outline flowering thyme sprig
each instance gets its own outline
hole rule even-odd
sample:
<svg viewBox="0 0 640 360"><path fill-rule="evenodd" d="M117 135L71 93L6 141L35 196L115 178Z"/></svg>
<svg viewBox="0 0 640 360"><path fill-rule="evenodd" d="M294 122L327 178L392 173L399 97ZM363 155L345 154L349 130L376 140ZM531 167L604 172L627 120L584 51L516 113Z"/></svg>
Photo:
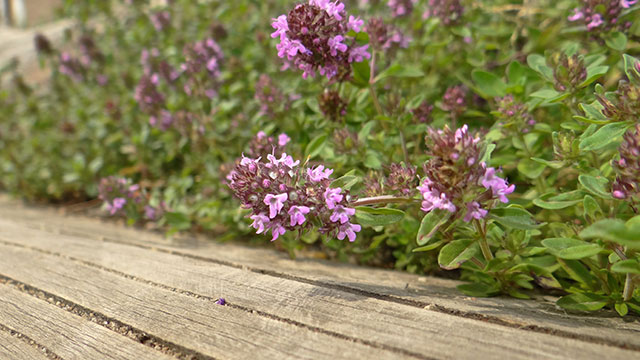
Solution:
<svg viewBox="0 0 640 360"><path fill-rule="evenodd" d="M515 186L507 184L506 180L496 176L496 168L487 167L485 163L480 161L483 150L478 136L472 136L468 131L467 125L454 131L446 127L442 130L429 129L426 141L429 149L428 153L431 157L425 166L426 175L418 189L422 196L422 210L428 212L434 209L442 209L453 213L464 212L464 222L484 218L495 199L507 204L508 200L506 196L514 191Z"/></svg>
<svg viewBox="0 0 640 360"><path fill-rule="evenodd" d="M636 125L635 128L630 129L624 134L622 143L619 148L619 159L613 162L613 167L617 174L616 179L612 186L612 196L618 199L627 199L636 196L640 193L640 125Z"/></svg>
<svg viewBox="0 0 640 360"><path fill-rule="evenodd" d="M574 8L572 13L567 19L572 22L579 21L583 22L589 32L603 32L613 30L627 30L631 25L630 21L623 22L619 20L623 11L636 4L638 0L582 0L582 7Z"/></svg>
<svg viewBox="0 0 640 360"><path fill-rule="evenodd" d="M351 218L355 213L355 209L349 206L351 198L349 192L339 188L332 188L330 176L334 171L321 165L312 168L299 166L300 161L294 161L290 155L284 153L278 158L272 154L267 155L267 159L242 157L228 177L228 185L244 207L253 211L249 217L254 221L251 225L258 234L271 232L273 242L289 230L300 234L313 227L317 227L319 232L343 240L346 236L352 243L361 229L360 225L351 223Z"/></svg>
<svg viewBox="0 0 640 360"><path fill-rule="evenodd" d="M303 78L314 77L317 72L331 79L344 80L350 76L350 63L357 62L370 58L368 51L368 45L358 46L353 38L347 35L348 31L360 32L364 23L360 18L348 15L344 9L344 4L339 1L321 0L309 0L308 3L299 4L286 15L282 15L273 20L272 27L276 30L270 35L274 38L279 38L280 42L277 46L278 56L303 71Z"/></svg>

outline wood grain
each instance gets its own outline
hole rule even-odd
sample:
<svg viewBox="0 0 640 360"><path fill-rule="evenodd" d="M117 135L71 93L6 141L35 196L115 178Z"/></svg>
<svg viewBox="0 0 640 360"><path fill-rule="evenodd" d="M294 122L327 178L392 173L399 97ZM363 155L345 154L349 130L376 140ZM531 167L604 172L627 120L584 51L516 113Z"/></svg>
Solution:
<svg viewBox="0 0 640 360"><path fill-rule="evenodd" d="M199 240L191 237L175 239L169 239L149 232L117 226L95 219L83 217L65 217L49 208L41 209L20 206L5 197L0 200L12 206L0 206L0 214L11 221L51 231L142 246L160 251L186 255L243 268L322 286L335 287L420 306L428 306L443 311L449 311L466 316L499 322L515 327L530 328L540 332L549 333L622 347L640 350L640 326L638 322L624 322L612 312L600 312L589 315L569 315L549 301L531 301L508 298L473 298L462 295L455 287L460 282L444 279L418 276L407 273L347 265L333 262L304 259L290 260L286 255L268 250Z"/></svg>
<svg viewBox="0 0 640 360"><path fill-rule="evenodd" d="M0 241L58 254L61 263L73 259L87 265L107 269L136 277L139 282L152 281L154 285L173 289L212 299L222 295L231 303L350 337L384 348L393 349L401 355L466 358L471 354L483 358L567 358L596 356L634 356L632 352L613 350L608 347L480 322L377 299L370 297L261 274L181 256L168 254L130 246L28 229L0 220Z"/></svg>
<svg viewBox="0 0 640 360"><path fill-rule="evenodd" d="M66 358L109 359L169 359L170 357L125 337L115 333L99 325L72 314L53 305L16 290L9 286L0 284L0 323L21 333L49 349L61 357ZM14 339L14 345L18 345L19 340Z"/></svg>
<svg viewBox="0 0 640 360"><path fill-rule="evenodd" d="M251 358L259 354L263 358L350 359L356 357L397 358L398 354L336 337L232 307L216 305L213 301L205 301L149 285L104 271L53 256L15 247L0 245L0 274L58 296L66 300L127 324L162 339L215 358Z"/></svg>
<svg viewBox="0 0 640 360"><path fill-rule="evenodd" d="M0 359L27 360L44 360L48 359L47 356L40 351L34 346L29 344L22 339L5 331L0 330Z"/></svg>

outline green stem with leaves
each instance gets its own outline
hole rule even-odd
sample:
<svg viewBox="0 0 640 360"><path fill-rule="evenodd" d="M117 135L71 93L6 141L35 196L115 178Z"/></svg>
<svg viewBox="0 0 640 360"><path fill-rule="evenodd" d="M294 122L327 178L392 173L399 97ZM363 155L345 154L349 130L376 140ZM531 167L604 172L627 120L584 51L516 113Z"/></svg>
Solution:
<svg viewBox="0 0 640 360"><path fill-rule="evenodd" d="M484 227L480 222L479 220L475 219L474 220L474 224L476 228L476 229L481 236L479 239L479 244L484 257L486 261L490 261L490 260L494 259L494 257L492 253L486 237L486 232Z"/></svg>

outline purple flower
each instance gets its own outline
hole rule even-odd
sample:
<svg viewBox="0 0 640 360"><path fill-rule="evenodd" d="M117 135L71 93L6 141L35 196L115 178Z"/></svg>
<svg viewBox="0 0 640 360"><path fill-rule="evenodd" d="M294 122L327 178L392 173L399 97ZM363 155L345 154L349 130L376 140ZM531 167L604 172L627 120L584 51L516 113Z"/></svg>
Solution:
<svg viewBox="0 0 640 360"><path fill-rule="evenodd" d="M289 143L291 139L286 133L283 133L278 136L278 145L282 147Z"/></svg>
<svg viewBox="0 0 640 360"><path fill-rule="evenodd" d="M574 13L568 17L568 20L571 21L576 21L583 18L584 16L583 10L582 12L580 9L581 8L575 8L573 9Z"/></svg>
<svg viewBox="0 0 640 360"><path fill-rule="evenodd" d="M344 236L348 237L348 238L350 242L354 242L356 237L356 232L360 232L361 230L361 226L357 224L352 224L347 222L347 223L341 225L339 228L337 236L338 240L342 240L346 237Z"/></svg>
<svg viewBox="0 0 640 360"><path fill-rule="evenodd" d="M348 49L347 45L346 45L341 42L345 39L342 35L338 35L336 36L328 39L327 43L330 49L330 52L332 56L337 56L337 51L343 52L344 53Z"/></svg>
<svg viewBox="0 0 640 360"><path fill-rule="evenodd" d="M293 161L293 158L285 153L283 153L280 159L278 159L273 155L271 154L267 155L267 157L271 164L277 166L282 163L292 169L293 167L297 166L300 162L299 160Z"/></svg>
<svg viewBox="0 0 640 360"><path fill-rule="evenodd" d="M117 212L123 208L127 201L125 198L117 197L119 198L114 198L112 204L107 203L107 207L110 212L111 215L113 215Z"/></svg>
<svg viewBox="0 0 640 360"><path fill-rule="evenodd" d="M361 29L364 24L364 21L359 18L361 17L355 17L351 15L349 17L348 23L347 25L350 30L352 30L356 32L360 32Z"/></svg>
<svg viewBox="0 0 640 360"><path fill-rule="evenodd" d="M271 34L271 37L274 38L278 37L282 40L286 38L286 33L289 29L288 27L287 16L285 15L280 15L277 19L273 19L272 27L277 30Z"/></svg>
<svg viewBox="0 0 640 360"><path fill-rule="evenodd" d="M495 169L491 167L486 169L485 175L481 181L482 185L487 189L491 189L494 197L495 196L499 197L500 201L504 203L508 202L506 195L511 194L515 189L515 185L508 186L506 180L499 177L495 176Z"/></svg>
<svg viewBox="0 0 640 360"><path fill-rule="evenodd" d="M342 224L343 224L349 221L350 216L353 216L355 213L355 209L351 208L348 208L341 205L337 205L336 207L335 205L334 211L330 218L331 222L338 222L338 221Z"/></svg>
<svg viewBox="0 0 640 360"><path fill-rule="evenodd" d="M226 304L226 300L223 298L219 298L215 303L219 305L224 305Z"/></svg>
<svg viewBox="0 0 640 360"><path fill-rule="evenodd" d="M270 220L269 219L264 213L259 213L261 214L251 215L253 216L249 217L255 221L251 224L251 226L258 231L255 232L258 234L265 232L265 230L269 225Z"/></svg>
<svg viewBox="0 0 640 360"><path fill-rule="evenodd" d="M620 0L620 6L622 6L624 8L628 8L633 5L638 1L636 0Z"/></svg>
<svg viewBox="0 0 640 360"><path fill-rule="evenodd" d="M436 189L431 188L432 183L427 177L422 186L419 186L418 189L421 193L423 198L421 210L428 212L436 208L446 210L453 213L457 210L456 206L453 204L444 192L440 192Z"/></svg>
<svg viewBox="0 0 640 360"><path fill-rule="evenodd" d="M324 194L324 198L328 209L333 209L336 207L336 203L340 203L343 199L343 195L341 195L342 189L340 188L329 188L331 187L327 188Z"/></svg>
<svg viewBox="0 0 640 360"><path fill-rule="evenodd" d="M157 209L151 206L147 205L144 208L145 213L145 217L150 220L155 220L157 215Z"/></svg>
<svg viewBox="0 0 640 360"><path fill-rule="evenodd" d="M470 222L472 218L477 219L479 219L478 220L483 218L487 215L488 211L484 209L481 208L479 203L475 201L467 203L467 212L463 220L467 222Z"/></svg>
<svg viewBox="0 0 640 360"><path fill-rule="evenodd" d="M307 169L307 174L311 181L315 182L319 182L323 180L328 179L329 177L333 172L333 170L329 168L325 169L324 165L318 165L318 166L312 169L311 168Z"/></svg>
<svg viewBox="0 0 640 360"><path fill-rule="evenodd" d="M271 241L273 241L277 240L279 236L285 234L286 230L282 225L278 223L274 223L271 227L272 234L273 236Z"/></svg>
<svg viewBox="0 0 640 360"><path fill-rule="evenodd" d="M290 216L290 222L291 220L290 226L302 225L306 220L305 216L304 215L309 213L310 212L310 208L306 206L293 206L289 209L288 213Z"/></svg>
<svg viewBox="0 0 640 360"><path fill-rule="evenodd" d="M599 14L595 14L592 18L592 20L587 24L587 28L590 30L603 24L603 19L601 15Z"/></svg>
<svg viewBox="0 0 640 360"><path fill-rule="evenodd" d="M360 62L364 60L362 59L367 59L371 58L371 54L368 51L368 49L369 45L363 45L365 46L356 47L352 48L352 49L349 53L348 60L350 63L353 62Z"/></svg>
<svg viewBox="0 0 640 360"><path fill-rule="evenodd" d="M288 198L288 194L286 193L276 195L270 194L265 195L264 203L269 206L269 218L273 219L283 209L284 203Z"/></svg>

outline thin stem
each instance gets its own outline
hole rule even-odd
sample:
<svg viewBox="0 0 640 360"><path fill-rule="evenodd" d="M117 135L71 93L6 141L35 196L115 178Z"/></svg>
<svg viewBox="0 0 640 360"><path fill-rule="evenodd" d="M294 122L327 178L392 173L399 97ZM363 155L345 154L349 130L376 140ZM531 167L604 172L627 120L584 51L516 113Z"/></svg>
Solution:
<svg viewBox="0 0 640 360"><path fill-rule="evenodd" d="M375 82L375 70L376 52L372 50L372 54L370 66L370 71L369 88L372 98L375 107L378 115L384 115L384 112L380 103L379 102L376 91L374 86Z"/></svg>
<svg viewBox="0 0 640 360"><path fill-rule="evenodd" d="M402 128L402 126L399 126L398 128L403 154L405 164L409 164L409 157L406 144L405 137Z"/></svg>
<svg viewBox="0 0 640 360"><path fill-rule="evenodd" d="M625 302L631 300L632 298L635 286L633 279L633 275L627 272L626 276L624 289L623 294L623 298Z"/></svg>
<svg viewBox="0 0 640 360"><path fill-rule="evenodd" d="M475 257L473 257L469 260L481 269L483 269L484 268L484 264L478 259Z"/></svg>
<svg viewBox="0 0 640 360"><path fill-rule="evenodd" d="M381 195L383 196L370 197L359 199L352 203L351 205L356 206L374 205L378 204L401 203L409 203L419 201L413 198L406 198L398 197L391 195Z"/></svg>
<svg viewBox="0 0 640 360"><path fill-rule="evenodd" d="M494 257L492 253L489 245L486 238L486 232L485 232L483 227L477 219L474 219L474 224L478 233L480 233L481 237L479 240L479 244L484 257L486 261L490 261L490 260L494 259Z"/></svg>

